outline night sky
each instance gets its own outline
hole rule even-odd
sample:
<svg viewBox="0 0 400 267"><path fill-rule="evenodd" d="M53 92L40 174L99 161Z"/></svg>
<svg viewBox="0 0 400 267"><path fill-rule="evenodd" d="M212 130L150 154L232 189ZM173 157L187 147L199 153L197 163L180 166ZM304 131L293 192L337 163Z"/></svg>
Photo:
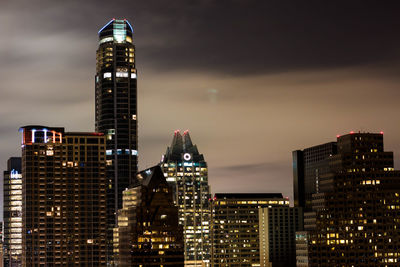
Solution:
<svg viewBox="0 0 400 267"><path fill-rule="evenodd" d="M170 143L175 129L189 129L192 139L209 164L209 181L213 192L281 192L292 199L292 180L291 151L335 140L337 135L354 131L385 132L385 148L395 152L396 166L400 167L400 104L400 4L393 1L231 1L217 0L191 1L185 0L163 1L38 1L0 0L0 167L4 171L8 157L20 155L20 126L31 124L66 127L66 131L94 131L94 98L95 54L98 44L97 31L112 18L126 18L133 24L138 76L139 169L157 164Z"/></svg>

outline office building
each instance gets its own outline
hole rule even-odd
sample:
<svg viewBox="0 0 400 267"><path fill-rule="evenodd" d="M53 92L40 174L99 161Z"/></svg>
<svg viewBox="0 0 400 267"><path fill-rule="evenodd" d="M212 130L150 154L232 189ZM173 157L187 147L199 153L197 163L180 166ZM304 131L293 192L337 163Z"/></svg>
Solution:
<svg viewBox="0 0 400 267"><path fill-rule="evenodd" d="M99 41L99 45L96 53L95 102L95 131L105 133L106 139L107 179L108 180L107 195L107 217L108 223L107 240L112 241L112 232L116 222L116 214L118 210L122 208L122 191L129 187L131 183L135 183L135 176L137 171L138 157L137 112L137 74L135 64L135 47L133 43L133 30L131 25L128 20L113 19L98 31ZM108 251L109 261L112 262L112 243L108 242Z"/></svg>
<svg viewBox="0 0 400 267"><path fill-rule="evenodd" d="M106 191L107 183L106 178L105 139L103 133L64 132L64 128L40 126L25 126L20 129L22 133L22 223L23 227L22 242L22 256L23 266L106 266Z"/></svg>
<svg viewBox="0 0 400 267"><path fill-rule="evenodd" d="M330 172L329 163L330 158L337 153L337 142L331 142L307 148L303 150L297 150L292 152L293 160L293 176L294 206L303 208L303 213L304 231L310 231L315 230L316 225L316 215L312 208L313 194L320 192L324 177ZM304 254L304 251L299 251L296 253ZM302 233L298 233L299 236Z"/></svg>
<svg viewBox="0 0 400 267"><path fill-rule="evenodd" d="M281 206L288 207L290 201L278 193L217 193L211 202L213 215L211 227L212 229L212 254L211 265L216 267L241 266L260 266L260 250L259 227L259 208L268 207L276 207Z"/></svg>
<svg viewBox="0 0 400 267"><path fill-rule="evenodd" d="M173 189L174 195L174 200L179 209L179 223L183 226L185 246L185 266L201 266L209 263L210 255L210 218L211 212L209 203L210 193L210 189L208 183L208 172L207 165L203 155L199 153L196 145L193 145L188 131L185 131L182 136L179 131L175 131L172 143L164 155L160 164L167 181Z"/></svg>
<svg viewBox="0 0 400 267"><path fill-rule="evenodd" d="M328 167L329 158L337 153L337 146L336 142L330 142L325 144L315 146L301 150L293 151L293 167L294 203L295 207L302 207L305 213L312 210L312 194L319 192L321 176L322 176L329 171L329 165Z"/></svg>
<svg viewBox="0 0 400 267"><path fill-rule="evenodd" d="M400 171L394 171L393 152L384 152L383 139L383 133L352 133L337 138L338 154L331 157L329 164L331 171L325 175L320 188L320 192L313 195L313 209L316 214L315 230L310 231L308 256L309 266L398 266L400 255L400 221L399 217L400 211Z"/></svg>
<svg viewBox="0 0 400 267"><path fill-rule="evenodd" d="M0 243L0 267L3 267L5 263L4 258L5 254L4 256L4 249L3 251L4 247L3 249L3 243ZM19 266L17 265L16 265L14 266Z"/></svg>
<svg viewBox="0 0 400 267"><path fill-rule="evenodd" d="M296 265L294 266L301 267L308 267L309 263L308 258L309 260L308 251L308 247L309 235L308 231L297 231L296 234L296 261Z"/></svg>
<svg viewBox="0 0 400 267"><path fill-rule="evenodd" d="M128 189L123 192L123 208L118 211L118 225L114 230L114 251L116 266L122 267L135 266L184 266L184 258L183 227L179 225L178 208L174 205L172 189L166 181L160 167L156 166L138 173L137 178L140 184Z"/></svg>
<svg viewBox="0 0 400 267"><path fill-rule="evenodd" d="M7 169L4 173L3 188L3 194L4 198L3 205L3 240L4 262L5 266L15 267L19 267L22 263L21 259L22 255L22 182L21 159L20 157L11 157L7 162Z"/></svg>
<svg viewBox="0 0 400 267"><path fill-rule="evenodd" d="M286 206L282 206L278 207L267 207L259 208L259 228L260 250L260 267L279 267L296 266L296 231L300 231L303 227L302 208L294 207L294 208Z"/></svg>

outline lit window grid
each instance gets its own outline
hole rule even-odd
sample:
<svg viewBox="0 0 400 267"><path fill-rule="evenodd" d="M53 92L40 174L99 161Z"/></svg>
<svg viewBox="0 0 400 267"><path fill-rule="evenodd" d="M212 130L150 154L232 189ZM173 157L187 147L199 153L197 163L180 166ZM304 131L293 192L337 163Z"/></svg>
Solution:
<svg viewBox="0 0 400 267"><path fill-rule="evenodd" d="M22 247L37 247L38 251L46 249L45 247L37 243L38 240L44 240L49 237L49 231L46 227L49 225L47 221L51 220L55 231L50 234L55 238L51 241L55 252L56 262L64 262L73 260L76 265L86 260L72 255L79 255L80 247L69 248L67 254L65 242L63 246L60 240L66 240L71 232L76 243L86 234L78 234L80 230L79 224L75 223L72 231L65 228L67 224L65 220L70 216L65 213L67 209L66 198L62 196L65 192L65 187L62 191L62 186L66 186L65 182L62 177L67 177L69 173L73 174L74 179L69 182L79 183L79 177L86 174L90 175L85 167L82 171L80 163L81 157L79 144L69 143L66 138L62 143L54 144L36 144L23 147L23 170L32 178L38 176L31 181L38 185L30 189L29 192L38 192L30 197L36 197L38 201L32 201L26 204L37 205L39 211L37 216L33 218L26 216L30 226L38 223L38 228L27 228L28 235L23 235L23 237L31 235L37 237L30 240L37 244ZM92 146L99 146L97 155L85 156L84 162L99 162L99 193L95 194L101 198L98 204L101 209L99 213L103 218L99 219L101 231L101 235L105 233L106 228L104 223L105 219L105 161L104 144ZM48 162L54 162L54 167L53 171L54 193L50 199L54 199L54 202L58 202L59 206L48 206L45 200L48 193L45 188L46 187L47 171L45 167ZM80 208L81 205L86 205L86 201L74 200L75 211L73 217L80 222L79 212L77 213L76 208ZM102 238L95 241L104 252L106 239ZM79 198L79 188L83 186L75 186L74 192ZM55 153L50 155L46 152L49 148L50 145ZM97 261L105 263L104 256L100 256ZM83 240L89 244L93 243L93 238ZM25 264L32 264L25 258ZM33 162L37 163L37 168L33 167ZM24 191L26 191L28 186L24 184ZM78 141L83 136L78 136ZM32 261L42 260L37 258ZM69 138L76 140L74 136ZM27 237L25 241L30 241ZM60 252L64 250L65 254ZM86 194L86 198L90 196Z"/></svg>
<svg viewBox="0 0 400 267"><path fill-rule="evenodd" d="M4 221L4 240L6 248L6 253L10 255L12 260L17 261L21 261L22 251L22 185L22 175L17 175L13 177L12 178L10 174L4 175L4 209L10 217L5 216Z"/></svg>
<svg viewBox="0 0 400 267"><path fill-rule="evenodd" d="M185 260L209 260L211 244L210 235L210 228L209 223L211 219L211 212L208 200L210 196L208 181L208 172L206 163L189 162L168 162L161 165L167 180L175 189L174 201L179 206L179 223L183 226L185 246Z"/></svg>
<svg viewBox="0 0 400 267"><path fill-rule="evenodd" d="M216 266L227 266L231 264L243 264L247 266L260 263L259 221L258 217L259 207L289 206L289 201L283 197L282 199L224 199L212 201L212 209L213 213L211 229L211 236L213 248L212 251L212 263Z"/></svg>

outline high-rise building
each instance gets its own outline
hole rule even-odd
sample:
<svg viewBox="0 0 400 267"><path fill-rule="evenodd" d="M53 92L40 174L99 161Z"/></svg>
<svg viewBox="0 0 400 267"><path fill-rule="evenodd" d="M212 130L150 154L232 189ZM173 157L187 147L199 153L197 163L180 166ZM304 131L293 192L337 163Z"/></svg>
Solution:
<svg viewBox="0 0 400 267"><path fill-rule="evenodd" d="M296 266L296 239L295 232L303 229L302 208L296 207L281 206L279 207L269 207L259 208L259 216L260 262L260 267L279 267Z"/></svg>
<svg viewBox="0 0 400 267"><path fill-rule="evenodd" d="M138 173L137 178L139 182L137 185L123 192L123 208L118 211L118 225L114 230L114 251L116 266L123 267L138 266L184 266L184 258L183 227L179 225L178 208L174 203L172 189L167 182L159 166L155 166Z"/></svg>
<svg viewBox="0 0 400 267"><path fill-rule="evenodd" d="M314 193L312 207L316 214L315 230L310 231L308 257L309 266L398 266L400 255L400 221L399 217L400 211L400 171L394 171L393 152L384 152L383 139L383 134L363 133L352 133L337 138L338 153L330 158L330 172L325 175L319 193Z"/></svg>
<svg viewBox="0 0 400 267"><path fill-rule="evenodd" d="M11 157L7 162L7 170L4 171L3 192L4 199L3 206L3 217L4 223L3 234L4 240L3 244L4 254L4 262L5 266L15 267L19 267L22 263L21 259L22 255L22 182L21 159L20 157Z"/></svg>
<svg viewBox="0 0 400 267"><path fill-rule="evenodd" d="M107 217L108 223L107 240L112 241L112 232L116 222L116 214L118 210L122 208L122 193L130 184L135 183L135 177L137 170L138 159L137 110L137 74L135 64L135 47L133 43L133 29L128 20L113 19L98 31L99 41L99 45L96 53L95 100L95 126L96 132L103 132L106 136L106 150L108 187L107 188ZM108 243L109 260L111 261L112 242Z"/></svg>
<svg viewBox="0 0 400 267"><path fill-rule="evenodd" d="M245 267L260 266L260 248L259 225L259 208L268 207L276 207L281 206L288 207L289 203L288 199L283 197L281 193L216 193L212 202L212 210L213 214L212 219L212 254L211 265L217 267L241 266Z"/></svg>
<svg viewBox="0 0 400 267"><path fill-rule="evenodd" d="M319 192L321 177L322 176L329 171L328 161L331 156L337 154L337 147L336 142L330 142L325 144L315 146L301 150L292 151L293 156L294 200L294 206L303 208L305 212L312 211L312 194Z"/></svg>
<svg viewBox="0 0 400 267"><path fill-rule="evenodd" d="M3 243L0 243L0 267L3 267L5 262L3 259L4 259Z"/></svg>
<svg viewBox="0 0 400 267"><path fill-rule="evenodd" d="M106 266L106 183L105 136L101 133L64 132L64 128L39 126L26 126L19 129L22 133L22 223L23 227L22 242L22 254L23 266Z"/></svg>
<svg viewBox="0 0 400 267"><path fill-rule="evenodd" d="M164 155L160 164L167 181L173 189L174 195L174 200L179 209L179 223L183 226L185 246L185 266L201 266L208 263L210 258L210 229L209 225L211 212L209 203L210 193L210 189L208 183L208 172L207 165L203 155L199 153L196 145L193 145L188 131L185 131L182 136L179 131L175 131L171 146L167 148L166 154Z"/></svg>
<svg viewBox="0 0 400 267"><path fill-rule="evenodd" d="M296 240L296 267L308 267L309 265L309 260L308 262L309 257L308 252L309 235L308 231L298 231L295 238Z"/></svg>

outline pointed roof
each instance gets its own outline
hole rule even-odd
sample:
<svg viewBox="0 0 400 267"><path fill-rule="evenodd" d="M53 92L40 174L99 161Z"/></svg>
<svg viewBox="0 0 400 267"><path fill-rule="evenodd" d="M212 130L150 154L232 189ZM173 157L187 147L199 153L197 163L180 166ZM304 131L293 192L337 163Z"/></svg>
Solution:
<svg viewBox="0 0 400 267"><path fill-rule="evenodd" d="M188 130L184 131L183 136L181 134L179 130L175 130L173 140L170 147L168 147L166 152L164 156L164 162L169 161L182 161L182 158L183 154L188 153L192 155L192 160L195 161L204 161L204 159L203 155L199 153L196 145L193 145L190 135Z"/></svg>
<svg viewBox="0 0 400 267"><path fill-rule="evenodd" d="M164 183L167 184L166 180L160 166L158 165L157 165L142 171L138 173L136 177L139 182L138 186L155 187L160 184Z"/></svg>

